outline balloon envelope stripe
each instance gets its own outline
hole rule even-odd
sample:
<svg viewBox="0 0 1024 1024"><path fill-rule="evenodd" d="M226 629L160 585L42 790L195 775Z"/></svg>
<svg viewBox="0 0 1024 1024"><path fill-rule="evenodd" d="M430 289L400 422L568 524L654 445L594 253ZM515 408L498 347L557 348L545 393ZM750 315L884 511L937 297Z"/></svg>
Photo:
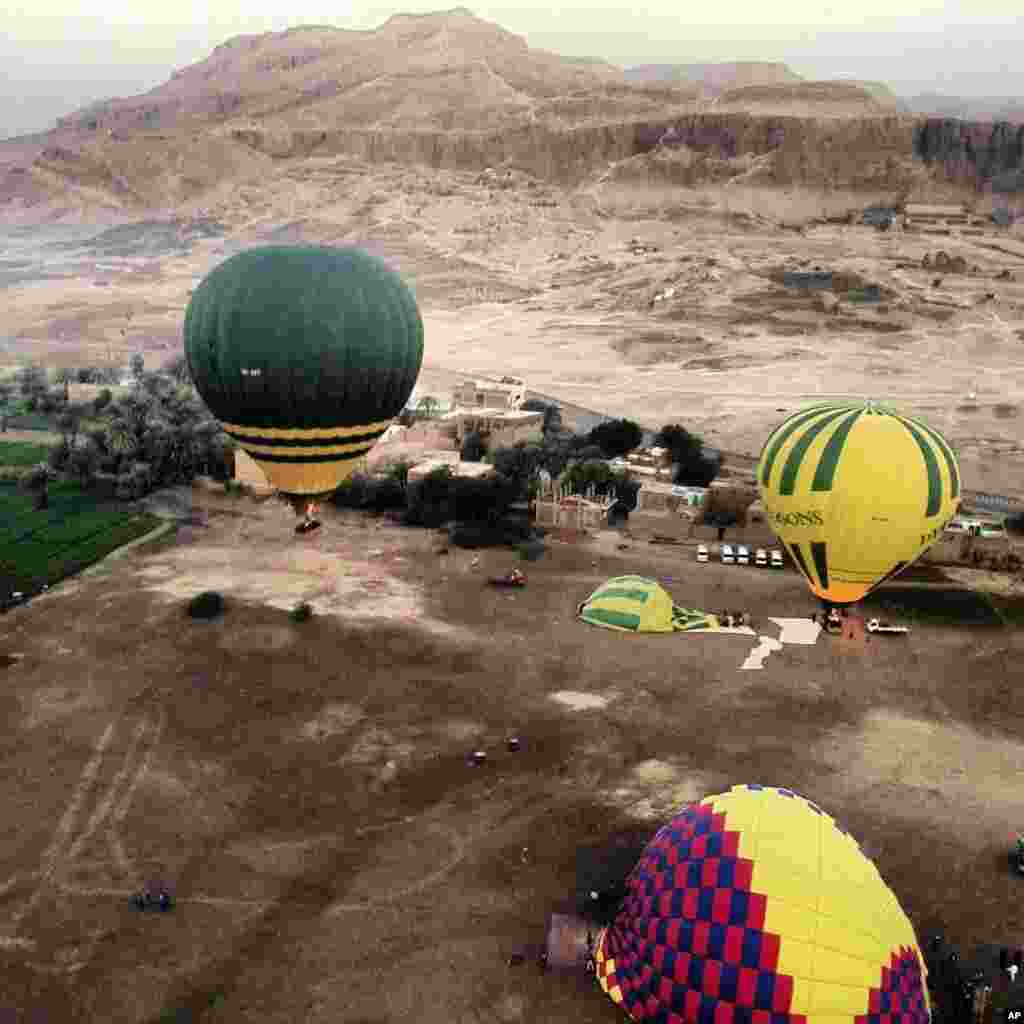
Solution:
<svg viewBox="0 0 1024 1024"><path fill-rule="evenodd" d="M800 549L800 545L796 543L785 544L798 568L811 585L814 586L814 582L804 558L803 554Z"/></svg>
<svg viewBox="0 0 1024 1024"><path fill-rule="evenodd" d="M822 589L828 589L829 585L829 580L827 556L827 545L823 542L811 542L810 546L812 556Z"/></svg>
<svg viewBox="0 0 1024 1024"><path fill-rule="evenodd" d="M599 592L601 598L620 598L645 603L648 599L649 595L649 591L642 589L630 589L618 587L602 587Z"/></svg>
<svg viewBox="0 0 1024 1024"><path fill-rule="evenodd" d="M373 446L366 446L352 452L319 454L309 453L297 453L293 454L256 452L250 449L246 450L255 462L298 464L312 464L341 463L363 459Z"/></svg>
<svg viewBox="0 0 1024 1024"><path fill-rule="evenodd" d="M818 463L812 485L811 490L818 492L831 490L838 462L847 438L854 424L864 411L859 409L842 422L832 434L823 451Z"/></svg>
<svg viewBox="0 0 1024 1024"><path fill-rule="evenodd" d="M255 433L247 433L232 429L225 429L226 433L241 444L268 447L320 447L361 445L367 447L372 447L373 443L383 434L386 427L357 434L324 434L320 436L307 437L299 436L292 437Z"/></svg>
<svg viewBox="0 0 1024 1024"><path fill-rule="evenodd" d="M762 483L767 487L775 460L779 452L788 439L802 426L822 413L836 409L835 403L828 403L823 405L813 407L783 423L777 430L777 434L765 453L762 474ZM846 411L850 406L842 406L840 411Z"/></svg>
<svg viewBox="0 0 1024 1024"><path fill-rule="evenodd" d="M374 446L373 442L357 444L332 446L326 445L292 445L266 446L250 442L239 442L245 451L255 459L263 458L270 460L280 457L310 457L321 456L327 459L336 458L340 461L355 456L362 456L369 452Z"/></svg>
<svg viewBox="0 0 1024 1024"><path fill-rule="evenodd" d="M817 436L837 419L843 415L846 410L840 410L828 413L821 417L818 421L807 426L794 445L787 458L783 470L779 490L780 495L793 495L797 477L807 451Z"/></svg>
<svg viewBox="0 0 1024 1024"><path fill-rule="evenodd" d="M586 618L625 629L638 630L641 622L640 615L591 606L586 609L584 614Z"/></svg>
<svg viewBox="0 0 1024 1024"><path fill-rule="evenodd" d="M899 420L911 435L916 443L921 453L925 464L928 484L928 493L925 514L928 518L935 515L940 511L942 494L941 479L937 460L931 447L921 433L903 417L894 417Z"/></svg>
<svg viewBox="0 0 1024 1024"><path fill-rule="evenodd" d="M901 417L908 422L912 423L931 438L942 454L948 470L951 482L951 491L953 499L959 497L960 491L959 475L955 459L950 448L943 437L925 423L910 417Z"/></svg>

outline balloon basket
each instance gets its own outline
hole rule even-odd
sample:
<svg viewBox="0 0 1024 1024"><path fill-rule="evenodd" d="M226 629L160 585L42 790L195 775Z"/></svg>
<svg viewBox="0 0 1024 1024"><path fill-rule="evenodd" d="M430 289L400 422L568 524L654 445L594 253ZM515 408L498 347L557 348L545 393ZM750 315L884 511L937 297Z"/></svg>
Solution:
<svg viewBox="0 0 1024 1024"><path fill-rule="evenodd" d="M551 914L549 920L546 948L548 967L556 970L585 972L588 960L592 957L601 927L593 922L575 915L559 914ZM594 947L588 946L588 934Z"/></svg>

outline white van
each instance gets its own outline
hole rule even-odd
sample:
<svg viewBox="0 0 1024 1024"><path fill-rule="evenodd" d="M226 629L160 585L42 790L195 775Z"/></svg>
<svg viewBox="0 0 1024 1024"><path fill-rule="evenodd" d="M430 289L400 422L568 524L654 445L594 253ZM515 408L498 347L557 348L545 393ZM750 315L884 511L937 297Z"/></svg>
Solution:
<svg viewBox="0 0 1024 1024"><path fill-rule="evenodd" d="M734 564L734 555L732 547L728 544L723 544L721 548L721 560L723 564Z"/></svg>
<svg viewBox="0 0 1024 1024"><path fill-rule="evenodd" d="M739 564L748 565L750 564L750 556L749 549L745 546L742 545L737 548L737 561Z"/></svg>
<svg viewBox="0 0 1024 1024"><path fill-rule="evenodd" d="M767 567L768 561L767 553L765 549L760 548L756 550L755 557L755 562L758 567Z"/></svg>
<svg viewBox="0 0 1024 1024"><path fill-rule="evenodd" d="M704 544L700 544L697 549L697 562L709 562L709 552L707 546Z"/></svg>
<svg viewBox="0 0 1024 1024"><path fill-rule="evenodd" d="M770 552L771 566L774 569L783 569L782 551L778 549L774 549Z"/></svg>

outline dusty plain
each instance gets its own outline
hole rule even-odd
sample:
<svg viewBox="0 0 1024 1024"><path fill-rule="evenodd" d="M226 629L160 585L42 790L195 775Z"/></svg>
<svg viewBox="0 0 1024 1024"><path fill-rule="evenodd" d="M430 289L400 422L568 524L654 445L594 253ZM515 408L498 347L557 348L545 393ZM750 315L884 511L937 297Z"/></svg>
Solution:
<svg viewBox="0 0 1024 1024"><path fill-rule="evenodd" d="M1014 941L1016 886L1006 861L1009 832L1020 824L1016 782L1024 765L1024 720L1013 698L1022 632L1001 624L915 627L909 636L842 652L828 638L770 653L761 671L739 670L755 639L735 636L623 636L577 623L573 610L607 576L634 571L662 577L681 606L747 609L759 635L778 636L770 617L808 615L814 607L796 575L693 562L693 549L552 545L522 593L490 591L481 577L513 567L511 552L435 554L433 537L328 510L323 531L300 539L283 507L194 492L201 516L4 616L0 642L3 714L0 852L0 1022L331 1021L345 1024L618 1021L622 1013L588 980L545 975L507 959L525 943L542 941L547 912L620 874L645 837L685 801L748 780L789 786L816 800L861 838L921 930L943 921L953 942ZM367 245L414 283L427 329L420 393L443 394L466 374L520 375L533 391L656 427L677 420L748 461L784 412L827 395L863 395L890 401L940 427L960 451L965 487L1012 495L1024 492L1020 410L1024 401L1024 257L977 240L919 237L816 222L829 209L744 188L664 191L612 181L562 193L539 182L316 159L275 164L261 184L233 188L149 221L8 226L2 234L5 324L0 364L90 365L143 352L151 366L178 354L188 293L212 266L243 247L275 241ZM884 301L823 310L821 296L783 288L782 269L837 270L846 286L879 284ZM127 897L145 879L165 879L179 902L169 915L137 915ZM186 598L211 587L231 602L224 620L200 624L183 616ZM977 272L941 275L919 267L925 252L960 253ZM306 598L318 609L311 623L291 624L286 610ZM768 219L774 206L805 217L802 231ZM477 769L464 759L476 747L490 754ZM524 738L518 754L503 747L510 732ZM633 254L633 239L658 251Z"/></svg>
<svg viewBox="0 0 1024 1024"><path fill-rule="evenodd" d="M922 931L942 923L955 942L1012 941L1017 918L1006 845L1020 808L1016 782L1024 765L1024 725L1011 676L1024 650L1021 632L988 621L956 628L917 625L909 636L850 646L829 638L772 652L759 672L738 669L757 638L732 635L622 635L575 620L575 606L608 576L632 571L657 576L685 607L746 609L759 636L779 637L771 617L808 615L811 602L795 573L695 563L693 548L619 547L611 534L588 546L553 542L542 561L528 564L529 587L513 593L487 588L483 577L515 565L511 551L437 553L437 536L327 508L322 531L299 538L284 506L194 489L177 498L189 520L5 615L0 643L3 715L0 862L0 1021L132 1023L157 1021L388 1022L615 1022L621 1013L590 980L542 973L528 962L510 966L511 954L543 939L546 915L622 877L644 840L685 801L746 781L785 784L819 802L859 837ZM169 884L178 902L170 914L142 914L129 907L129 895L147 880ZM208 587L227 595L224 618L202 623L184 615L185 600ZM286 611L305 598L318 612L307 624L293 624ZM477 768L465 759L476 748L489 755ZM521 736L521 751L506 750L507 736Z"/></svg>
<svg viewBox="0 0 1024 1024"><path fill-rule="evenodd" d="M272 243L359 244L379 253L414 284L425 320L427 349L418 392L444 394L466 374L517 375L534 391L587 408L634 418L648 428L679 420L725 451L754 456L782 413L830 396L860 395L890 402L942 429L959 453L967 488L1024 497L1024 447L1020 436L1024 388L1024 237L994 228L984 237L942 237L820 222L850 205L851 196L818 197L731 185L668 190L609 174L568 192L518 173L461 174L331 157L274 163L260 184L218 189L201 202L140 223L23 225L0 231L0 267L7 304L0 364L10 366L29 357L64 365L126 359L136 350L148 354L151 366L181 352L181 328L190 291L212 267L243 247ZM838 273L832 296L782 286L781 272L818 268ZM957 274L921 268L924 255L963 255L970 272ZM846 290L867 284L882 288L881 303L846 302ZM632 240L658 251L634 254Z"/></svg>

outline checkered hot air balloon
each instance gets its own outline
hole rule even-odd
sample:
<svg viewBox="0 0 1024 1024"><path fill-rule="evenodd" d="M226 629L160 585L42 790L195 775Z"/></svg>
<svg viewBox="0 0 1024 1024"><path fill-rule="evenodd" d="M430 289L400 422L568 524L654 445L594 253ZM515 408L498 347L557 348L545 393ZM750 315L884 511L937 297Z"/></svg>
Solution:
<svg viewBox="0 0 1024 1024"><path fill-rule="evenodd" d="M925 964L912 926L895 897L855 840L814 804L786 789L743 785L688 806L656 834L627 880L627 895L614 922L596 937L593 961L600 987L635 1020L655 1024L930 1024Z"/></svg>
<svg viewBox="0 0 1024 1024"><path fill-rule="evenodd" d="M959 506L960 480L956 456L940 434L921 421L870 402L852 401L820 404L791 415L768 437L757 468L758 485L769 524L783 543L813 592L826 603L841 605L853 604L875 587L900 573L938 539Z"/></svg>
<svg viewBox="0 0 1024 1024"><path fill-rule="evenodd" d="M404 406L416 383L423 355L423 326L414 296L400 277L377 257L357 248L267 246L250 249L228 259L206 275L191 297L184 324L185 351L190 373L200 396L228 433L258 464L271 484L299 508L334 491L357 467Z"/></svg>

